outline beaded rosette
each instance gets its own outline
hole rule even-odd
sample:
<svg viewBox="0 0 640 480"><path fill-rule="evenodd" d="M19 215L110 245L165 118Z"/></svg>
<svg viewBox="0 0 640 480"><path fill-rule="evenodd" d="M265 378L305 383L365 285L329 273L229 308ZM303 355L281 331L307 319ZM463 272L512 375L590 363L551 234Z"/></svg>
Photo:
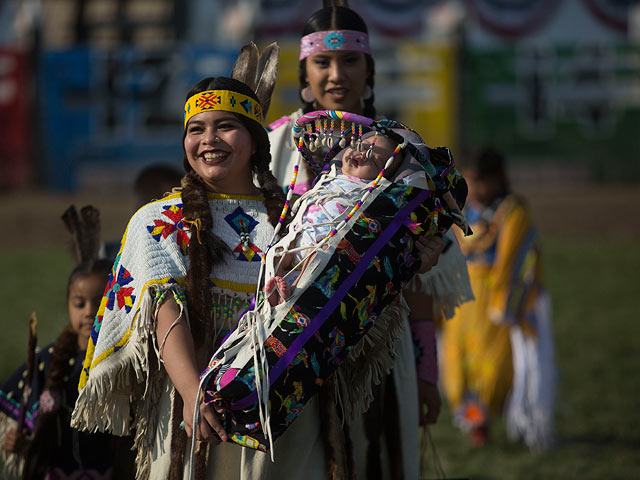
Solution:
<svg viewBox="0 0 640 480"><path fill-rule="evenodd" d="M212 358L200 379L205 401L224 411L223 424L231 440L246 447L267 450L298 416L306 404L376 322L418 270L420 263L415 251L417 237L443 234L454 222L468 229L460 208L466 196L464 181L456 169L448 148L430 149L423 144L408 141L402 133L409 130L398 122L376 121L339 111L319 111L305 115L296 122L294 132L301 155L319 175L313 188L291 204L298 168L296 164L284 209L271 246L267 250L259 279L255 307L248 311ZM341 194L335 186L339 170L331 160L347 145L364 152L362 136L370 131L389 137L398 144L377 177L361 184L360 195L352 196L347 209L329 222L329 227L313 248L304 247L306 258L292 294L277 306L271 306L264 296L264 281L275 276L285 255L294 251L296 238L305 228L305 211L323 208L324 203ZM427 180L422 188L385 179L385 170L403 150L419 164ZM322 147L329 148L322 162L316 161L311 153ZM293 216L285 233L279 234L290 205Z"/></svg>

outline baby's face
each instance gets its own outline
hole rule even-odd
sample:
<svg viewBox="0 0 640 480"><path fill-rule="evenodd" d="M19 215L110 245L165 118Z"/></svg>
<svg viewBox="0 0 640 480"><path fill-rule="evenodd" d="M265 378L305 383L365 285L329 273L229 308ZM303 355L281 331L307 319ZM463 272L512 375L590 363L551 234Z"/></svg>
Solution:
<svg viewBox="0 0 640 480"><path fill-rule="evenodd" d="M342 160L342 173L366 180L371 180L375 179L384 166L386 162L392 154L395 148L395 143L385 136L379 135L373 148L371 158L366 158L366 154L373 142L374 136L370 136L362 141L364 148L362 153L350 147L346 147Z"/></svg>

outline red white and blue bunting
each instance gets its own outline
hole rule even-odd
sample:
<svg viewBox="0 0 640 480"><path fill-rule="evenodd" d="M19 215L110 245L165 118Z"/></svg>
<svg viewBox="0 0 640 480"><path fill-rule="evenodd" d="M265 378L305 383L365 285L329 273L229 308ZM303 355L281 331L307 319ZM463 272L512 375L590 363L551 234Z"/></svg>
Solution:
<svg viewBox="0 0 640 480"><path fill-rule="evenodd" d="M505 36L520 36L533 32L549 21L560 2L556 0L467 0L466 4L470 12L482 26L494 33Z"/></svg>

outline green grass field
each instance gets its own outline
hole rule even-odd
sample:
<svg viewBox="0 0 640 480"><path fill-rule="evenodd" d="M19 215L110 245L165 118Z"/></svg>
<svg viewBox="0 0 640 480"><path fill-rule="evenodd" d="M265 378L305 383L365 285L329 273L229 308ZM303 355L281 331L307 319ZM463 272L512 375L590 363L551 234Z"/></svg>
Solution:
<svg viewBox="0 0 640 480"><path fill-rule="evenodd" d="M543 236L546 284L552 296L557 360L559 376L556 423L557 443L551 452L534 454L519 446L507 443L501 423L497 423L492 433L492 443L484 449L474 449L466 438L451 426L449 414L446 408L432 433L441 462L449 478L469 477L475 479L640 479L640 324L638 320L640 255L635 235L605 240L568 238L555 234ZM2 335L0 341L0 378L4 378L24 360L26 347L27 318L32 310L38 313L40 346L51 342L66 320L65 289L72 262L65 247L29 248L15 246L0 253L0 268L6 273L0 293ZM425 478L436 478L432 468L425 472Z"/></svg>

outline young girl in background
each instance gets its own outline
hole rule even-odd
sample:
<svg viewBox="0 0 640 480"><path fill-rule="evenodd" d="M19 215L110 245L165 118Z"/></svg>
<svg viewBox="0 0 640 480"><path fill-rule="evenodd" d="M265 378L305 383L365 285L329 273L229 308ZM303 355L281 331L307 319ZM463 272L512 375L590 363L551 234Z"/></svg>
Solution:
<svg viewBox="0 0 640 480"><path fill-rule="evenodd" d="M96 260L94 255L97 251L97 223L93 223L94 228L79 228L73 237L84 246L78 249L80 265L72 271L67 284L67 305L69 321L53 344L46 346L35 354L30 390L26 404L22 406L22 397L27 376L26 364L19 368L0 388L0 432L2 455L4 462L2 478L49 479L83 478L92 479L129 478L124 465L114 467L115 453L120 447L126 452L126 440L99 433L95 434L77 431L70 427L71 412L77 397L77 386L90 334L109 275L111 263L105 260ZM97 218L98 212L90 207L84 207L82 216ZM20 415L21 407L24 411L24 428L19 432L17 419ZM69 209L65 215L67 219L75 214L75 209ZM127 455L121 455L121 461Z"/></svg>

